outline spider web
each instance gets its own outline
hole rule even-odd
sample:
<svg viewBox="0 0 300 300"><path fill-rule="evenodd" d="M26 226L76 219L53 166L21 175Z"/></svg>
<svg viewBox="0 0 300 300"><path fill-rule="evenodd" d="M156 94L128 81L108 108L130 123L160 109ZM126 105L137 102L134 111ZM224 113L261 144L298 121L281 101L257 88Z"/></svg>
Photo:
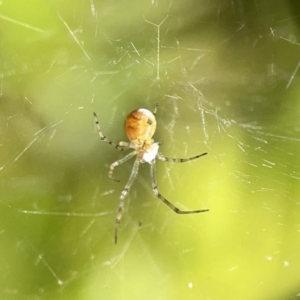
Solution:
<svg viewBox="0 0 300 300"><path fill-rule="evenodd" d="M294 299L299 297L300 242L299 203L299 78L299 15L293 1L270 3L266 1L133 1L58 1L46 4L36 1L3 0L0 4L1 57L0 64L1 126L0 190L1 218L0 236L1 250L1 299L122 299ZM99 140L92 112L97 113L103 133L115 142L126 140L123 125L126 117L132 110L142 107L152 110L158 102L156 141L162 141L161 152L168 157L184 158L207 152L208 156L183 164L157 162L157 178L159 191L172 203L183 210L210 209L208 213L184 216L177 215L152 193L148 164L141 166L138 176L127 197L120 227L118 244L114 245L114 224L120 194L128 179L133 163L133 159L114 170L121 183L110 181L107 176L110 164L125 155Z"/></svg>

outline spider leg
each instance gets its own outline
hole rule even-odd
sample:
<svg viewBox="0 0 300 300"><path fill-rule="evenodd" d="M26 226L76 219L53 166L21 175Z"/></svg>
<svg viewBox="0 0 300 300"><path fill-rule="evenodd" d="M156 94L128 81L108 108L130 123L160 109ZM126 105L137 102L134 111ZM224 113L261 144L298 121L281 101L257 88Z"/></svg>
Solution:
<svg viewBox="0 0 300 300"><path fill-rule="evenodd" d="M137 175L140 162L137 158L134 164L132 171L128 181L126 185L121 194L120 199L118 211L117 216L115 222L115 243L117 243L118 229L122 216L124 205L124 201L129 191L131 186Z"/></svg>
<svg viewBox="0 0 300 300"><path fill-rule="evenodd" d="M156 103L153 113L154 116L156 116L158 105L158 103Z"/></svg>
<svg viewBox="0 0 300 300"><path fill-rule="evenodd" d="M105 142L106 142L114 147L118 150L122 151L127 149L128 147L129 149L129 144L126 142L121 142L117 144L113 142L107 138L106 137L102 132L97 115L94 111L94 114L95 122L99 135L100 139Z"/></svg>
<svg viewBox="0 0 300 300"><path fill-rule="evenodd" d="M183 211L178 208L171 203L165 198L162 196L158 190L157 186L156 175L156 164L154 159L151 163L150 171L151 173L152 188L155 195L155 196L161 200L172 209L175 213L180 214L187 214L200 213L210 211L207 209L198 210L188 211Z"/></svg>
<svg viewBox="0 0 300 300"><path fill-rule="evenodd" d="M133 151L127 155L119 160L118 160L114 162L110 165L109 175L108 175L110 179L115 180L113 181L119 182L120 180L114 178L113 175L114 168L120 165L125 162L131 158L135 155L136 155L136 151Z"/></svg>
<svg viewBox="0 0 300 300"><path fill-rule="evenodd" d="M196 159L201 157L207 155L207 153L203 153L189 158L170 158L166 157L160 153L158 153L157 158L163 161L172 162L181 163Z"/></svg>

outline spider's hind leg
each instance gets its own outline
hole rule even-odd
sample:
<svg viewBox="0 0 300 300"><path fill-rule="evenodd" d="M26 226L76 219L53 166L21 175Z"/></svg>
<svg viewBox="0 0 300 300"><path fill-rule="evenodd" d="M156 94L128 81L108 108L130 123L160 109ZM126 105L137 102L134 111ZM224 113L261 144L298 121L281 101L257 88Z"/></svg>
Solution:
<svg viewBox="0 0 300 300"><path fill-rule="evenodd" d="M128 143L124 142L121 142L117 144L112 141L105 136L102 131L100 125L98 118L96 113L94 111L94 117L96 126L99 136L100 139L105 142L111 145L117 149L118 150L122 151L126 150L129 146L128 147Z"/></svg>
<svg viewBox="0 0 300 300"><path fill-rule="evenodd" d="M153 113L154 116L156 116L158 105L158 103L156 103Z"/></svg>

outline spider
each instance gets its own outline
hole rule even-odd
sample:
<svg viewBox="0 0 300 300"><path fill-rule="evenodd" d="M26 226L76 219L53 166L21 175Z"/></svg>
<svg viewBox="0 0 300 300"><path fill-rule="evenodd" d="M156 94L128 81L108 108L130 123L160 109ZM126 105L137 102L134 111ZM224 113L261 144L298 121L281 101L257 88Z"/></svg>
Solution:
<svg viewBox="0 0 300 300"><path fill-rule="evenodd" d="M97 115L94 111L95 123L101 140L113 146L118 150L123 151L128 149L132 149L134 150L122 158L114 162L110 165L109 178L114 180L119 181L113 177L113 172L116 167L122 164L134 156L136 157L129 179L125 187L121 193L118 211L115 221L115 243L117 243L118 233L118 229L122 216L124 205L124 201L138 173L138 168L141 163L149 163L153 193L158 198L171 208L175 213L182 214L187 214L200 213L210 211L207 209L187 211L183 211L176 207L160 194L157 187L156 172L156 160L157 158L162 161L183 163L206 155L208 153L204 153L188 158L168 158L158 152L161 142L155 142L152 138L156 130L157 123L155 118L157 111L158 104L157 103L153 112L143 108L140 108L131 112L126 119L125 124L125 129L129 142L122 141L117 144L108 139L102 132Z"/></svg>

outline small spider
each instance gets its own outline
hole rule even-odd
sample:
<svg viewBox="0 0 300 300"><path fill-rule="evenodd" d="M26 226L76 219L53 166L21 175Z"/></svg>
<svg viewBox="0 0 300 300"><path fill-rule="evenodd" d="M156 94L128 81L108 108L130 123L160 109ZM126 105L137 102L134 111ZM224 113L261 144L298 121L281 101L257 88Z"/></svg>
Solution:
<svg viewBox="0 0 300 300"><path fill-rule="evenodd" d="M117 216L115 222L115 243L117 243L118 229L122 215L124 206L124 200L128 193L133 182L137 175L140 163L150 163L150 169L153 193L175 212L179 214L185 214L200 213L210 211L207 209L188 211L183 211L176 207L161 195L157 188L156 173L156 158L157 158L163 161L183 163L203 156L208 153L204 153L188 158L168 158L158 152L161 142L155 142L152 138L156 130L156 114L158 105L157 103L153 113L146 109L140 108L130 113L125 122L125 131L130 142L124 142L122 141L117 144L106 138L106 136L102 133L96 113L94 112L95 123L101 140L108 143L121 151L129 149L135 149L133 151L122 158L112 163L109 172L109 178L119 181L113 177L114 168L122 164L131 158L136 155L136 159L128 181L120 196L120 201Z"/></svg>

